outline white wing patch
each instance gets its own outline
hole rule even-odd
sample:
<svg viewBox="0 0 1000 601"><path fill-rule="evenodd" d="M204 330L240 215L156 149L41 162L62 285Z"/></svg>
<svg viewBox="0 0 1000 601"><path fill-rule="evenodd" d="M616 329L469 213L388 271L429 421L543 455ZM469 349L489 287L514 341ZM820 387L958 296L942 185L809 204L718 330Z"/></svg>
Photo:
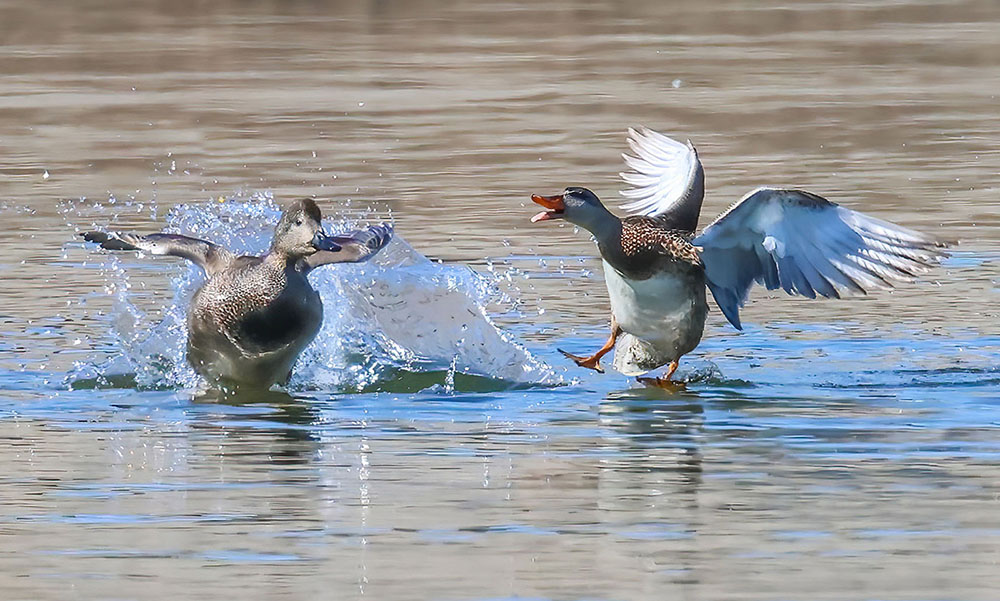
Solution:
<svg viewBox="0 0 1000 601"><path fill-rule="evenodd" d="M621 206L631 214L653 216L667 212L686 196L696 179L700 164L696 151L690 143L684 144L652 130L643 127L628 130L628 143L635 156L623 154L623 158L630 171L620 173L622 180L631 187L620 192L628 201Z"/></svg>

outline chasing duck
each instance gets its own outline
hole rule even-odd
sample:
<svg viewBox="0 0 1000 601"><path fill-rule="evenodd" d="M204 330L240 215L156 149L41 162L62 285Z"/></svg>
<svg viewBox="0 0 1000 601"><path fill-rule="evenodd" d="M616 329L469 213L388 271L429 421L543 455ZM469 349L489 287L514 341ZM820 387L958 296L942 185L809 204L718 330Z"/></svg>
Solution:
<svg viewBox="0 0 1000 601"><path fill-rule="evenodd" d="M310 271L324 264L364 262L385 247L393 235L390 224L378 225L343 236L327 236L322 229L320 209L312 199L293 201L284 211L276 227L268 253L261 256L240 256L214 243L181 235L163 233L146 235L92 231L82 233L83 238L108 250L142 251L154 255L181 257L200 267L208 278L194 294L187 315L187 359L197 372L211 382L262 387L287 383L297 357L317 335L322 321L323 303L306 278Z"/></svg>
<svg viewBox="0 0 1000 601"><path fill-rule="evenodd" d="M620 175L631 188L620 192L629 201L622 207L631 214L621 219L610 212L590 189L572 186L555 196L532 195L532 200L546 209L532 218L532 222L564 219L588 230L597 241L611 305L611 332L606 344L587 358L560 351L578 365L603 372L599 359L617 346L613 366L625 375L639 376L668 363L666 376L638 381L674 390L684 386L671 380L681 357L696 348L702 337L707 313L706 284L729 323L742 331L739 312L755 282L794 295L840 298L841 292L865 293L871 289L886 289L928 270L943 254L941 243L924 234L842 207L818 195L803 190L762 187L750 192L695 236L704 195L704 169L692 143L682 144L649 128L629 129L628 143L635 155L622 154L629 171Z"/></svg>

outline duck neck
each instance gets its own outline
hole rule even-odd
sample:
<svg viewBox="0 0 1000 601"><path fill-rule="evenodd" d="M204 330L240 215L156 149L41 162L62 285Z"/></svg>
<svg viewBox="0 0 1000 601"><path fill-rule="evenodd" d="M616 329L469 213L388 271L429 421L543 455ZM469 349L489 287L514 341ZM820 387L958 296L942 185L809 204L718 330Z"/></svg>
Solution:
<svg viewBox="0 0 1000 601"><path fill-rule="evenodd" d="M613 248L620 245L622 228L622 221L604 207L595 207L580 219L576 220L575 224L587 230L594 236L601 248Z"/></svg>
<svg viewBox="0 0 1000 601"><path fill-rule="evenodd" d="M294 263L285 253L278 251L272 251L267 253L264 258L264 263L274 270L281 271L285 271L290 267L294 265Z"/></svg>

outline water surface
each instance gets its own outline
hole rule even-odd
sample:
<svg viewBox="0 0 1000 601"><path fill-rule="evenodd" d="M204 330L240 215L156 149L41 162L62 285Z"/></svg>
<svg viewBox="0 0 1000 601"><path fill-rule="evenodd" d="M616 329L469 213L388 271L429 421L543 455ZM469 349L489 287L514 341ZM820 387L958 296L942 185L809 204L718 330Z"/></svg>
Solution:
<svg viewBox="0 0 1000 601"><path fill-rule="evenodd" d="M994 2L464 2L451 2L288 3L0 2L0 220L0 333L0 588L7 599L287 598L464 599L992 599L1000 585L1000 333L999 12ZM708 176L705 221L758 184L795 186L960 244L940 270L892 293L820 303L755 291L739 334L713 309L702 345L681 364L690 389L676 396L643 389L623 376L570 369L555 347L586 353L603 342L609 308L593 243L570 225L530 224L530 196L580 183L613 200L627 125L645 124L698 145ZM266 223L282 200L314 195L337 228L392 218L401 239L380 263L317 274L329 319L288 391L229 398L204 390L182 360L183 305L199 276L177 261L104 256L74 239L76 231L99 225L155 232L167 226L212 236L249 251L267 245ZM407 303L409 322L372 309L370 291Z"/></svg>

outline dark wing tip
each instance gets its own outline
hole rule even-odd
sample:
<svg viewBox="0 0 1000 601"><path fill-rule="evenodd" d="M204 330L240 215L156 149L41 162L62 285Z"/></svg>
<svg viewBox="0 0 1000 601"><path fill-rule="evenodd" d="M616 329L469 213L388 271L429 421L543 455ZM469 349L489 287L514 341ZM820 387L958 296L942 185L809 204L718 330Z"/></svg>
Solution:
<svg viewBox="0 0 1000 601"><path fill-rule="evenodd" d="M108 234L104 232L96 231L87 231L76 234L81 237L88 242L98 243L102 243L106 241L110 238Z"/></svg>
<svg viewBox="0 0 1000 601"><path fill-rule="evenodd" d="M99 244L104 250L138 250L137 247L111 234L105 232L95 231L90 231L77 234L83 237L85 241Z"/></svg>
<svg viewBox="0 0 1000 601"><path fill-rule="evenodd" d="M391 224L387 223L382 223L378 225L369 227L368 232L371 236L367 242L367 245L374 250L382 249L391 240L393 233L393 228Z"/></svg>
<svg viewBox="0 0 1000 601"><path fill-rule="evenodd" d="M708 282L708 287L716 301L717 305L723 313L729 323L730 323L738 330L743 330L739 314L739 309L742 304L737 296L731 291Z"/></svg>

